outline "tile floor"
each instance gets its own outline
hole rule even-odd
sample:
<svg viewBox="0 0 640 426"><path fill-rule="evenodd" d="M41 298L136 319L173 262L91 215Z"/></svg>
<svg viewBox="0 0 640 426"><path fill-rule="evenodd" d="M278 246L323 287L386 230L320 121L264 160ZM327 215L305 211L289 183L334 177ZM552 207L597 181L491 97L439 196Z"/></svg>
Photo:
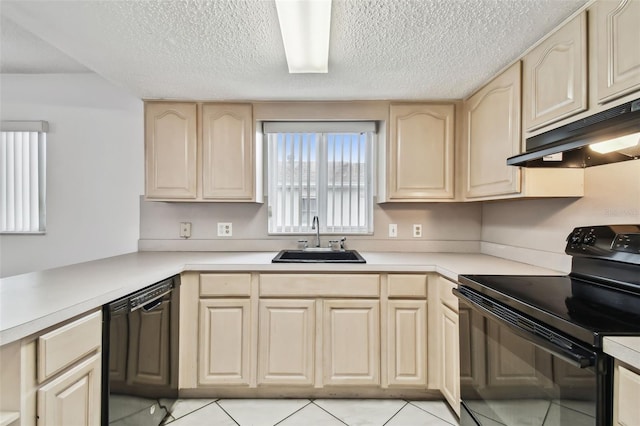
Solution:
<svg viewBox="0 0 640 426"><path fill-rule="evenodd" d="M129 413L125 413L118 408L117 420L111 426L126 426L140 424L140 415L155 417L168 413L164 424L172 426L294 426L383 426L458 426L458 420L443 401L414 401L382 399L366 399L362 400L348 399L187 399L172 400L162 399L158 401L140 399L139 404L145 408L133 410L129 400L128 405Z"/></svg>

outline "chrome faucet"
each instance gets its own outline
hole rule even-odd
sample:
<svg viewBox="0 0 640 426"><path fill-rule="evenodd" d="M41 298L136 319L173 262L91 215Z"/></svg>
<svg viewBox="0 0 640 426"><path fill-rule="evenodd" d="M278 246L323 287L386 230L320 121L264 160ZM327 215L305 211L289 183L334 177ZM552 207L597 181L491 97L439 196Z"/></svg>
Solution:
<svg viewBox="0 0 640 426"><path fill-rule="evenodd" d="M319 221L318 216L314 216L312 221L312 225L311 229L316 231L316 242L315 247L319 247L321 246L320 237Z"/></svg>

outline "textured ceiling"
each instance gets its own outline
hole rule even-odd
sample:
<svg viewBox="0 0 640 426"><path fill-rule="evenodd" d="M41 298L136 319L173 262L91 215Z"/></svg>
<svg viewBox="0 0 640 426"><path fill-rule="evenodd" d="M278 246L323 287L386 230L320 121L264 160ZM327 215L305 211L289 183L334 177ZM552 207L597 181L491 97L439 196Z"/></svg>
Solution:
<svg viewBox="0 0 640 426"><path fill-rule="evenodd" d="M288 74L274 2L269 0L161 1L26 1L4 0L0 2L3 26L0 65L2 72L45 72L80 71L86 67L141 98L290 100L359 99L459 99L467 96L541 37L584 4L588 0L333 0L329 64L329 74ZM24 40L14 34L21 34L39 47L34 49L15 47ZM39 62L38 52L46 52L51 57ZM9 25L11 37L5 41L5 25Z"/></svg>

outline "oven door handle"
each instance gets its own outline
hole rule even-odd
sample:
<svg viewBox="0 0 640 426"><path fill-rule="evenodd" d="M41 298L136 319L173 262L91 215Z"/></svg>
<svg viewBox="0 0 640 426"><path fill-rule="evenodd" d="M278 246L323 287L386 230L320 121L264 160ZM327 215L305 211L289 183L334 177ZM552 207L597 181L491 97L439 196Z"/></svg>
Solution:
<svg viewBox="0 0 640 426"><path fill-rule="evenodd" d="M568 348L558 345L548 340L538 336L527 330L510 323L494 313L477 304L466 296L454 288L453 293L460 299L464 301L473 309L484 315L496 320L502 325L506 326L513 332L529 341L536 346L549 353L578 368L586 368L595 365L595 355L588 353L580 353L573 351Z"/></svg>

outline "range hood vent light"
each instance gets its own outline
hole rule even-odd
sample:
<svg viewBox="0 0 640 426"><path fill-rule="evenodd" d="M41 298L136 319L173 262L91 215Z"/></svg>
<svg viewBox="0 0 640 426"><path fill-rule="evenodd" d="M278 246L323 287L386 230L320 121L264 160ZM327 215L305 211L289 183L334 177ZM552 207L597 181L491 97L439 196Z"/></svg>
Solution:
<svg viewBox="0 0 640 426"><path fill-rule="evenodd" d="M581 168L636 159L640 159L640 99L632 101L591 116L532 137L526 140L526 152L507 159L507 165L527 167L548 167Z"/></svg>

